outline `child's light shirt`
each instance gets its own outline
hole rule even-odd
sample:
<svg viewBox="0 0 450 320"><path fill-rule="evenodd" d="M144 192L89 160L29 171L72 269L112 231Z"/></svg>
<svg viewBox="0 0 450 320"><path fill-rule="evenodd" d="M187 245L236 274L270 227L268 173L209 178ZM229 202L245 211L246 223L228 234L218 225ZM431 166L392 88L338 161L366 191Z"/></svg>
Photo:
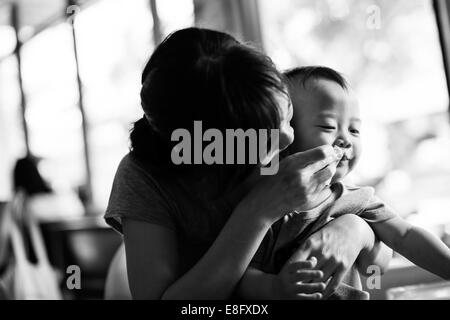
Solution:
<svg viewBox="0 0 450 320"><path fill-rule="evenodd" d="M275 223L268 232L252 261L251 265L265 272L272 273L278 273L283 265L295 251L307 238L333 219L346 214L354 214L359 216L370 224L385 221L396 216L395 212L374 195L373 187L352 187L346 186L341 183L336 183L331 186L332 191L332 195L316 208L306 212L293 212L286 215Z"/></svg>

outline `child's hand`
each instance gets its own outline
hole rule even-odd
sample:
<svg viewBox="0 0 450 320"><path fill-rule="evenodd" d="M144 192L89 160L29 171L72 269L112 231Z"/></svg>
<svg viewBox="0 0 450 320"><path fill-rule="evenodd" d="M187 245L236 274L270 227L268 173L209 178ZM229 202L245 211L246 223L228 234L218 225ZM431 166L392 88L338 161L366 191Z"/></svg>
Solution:
<svg viewBox="0 0 450 320"><path fill-rule="evenodd" d="M322 292L325 290L326 284L322 282L315 282L323 277L323 271L313 269L317 263L317 259L313 257L308 260L289 263L285 264L285 265L278 275L275 276L273 280L272 286L276 299L303 300L317 300L322 298Z"/></svg>

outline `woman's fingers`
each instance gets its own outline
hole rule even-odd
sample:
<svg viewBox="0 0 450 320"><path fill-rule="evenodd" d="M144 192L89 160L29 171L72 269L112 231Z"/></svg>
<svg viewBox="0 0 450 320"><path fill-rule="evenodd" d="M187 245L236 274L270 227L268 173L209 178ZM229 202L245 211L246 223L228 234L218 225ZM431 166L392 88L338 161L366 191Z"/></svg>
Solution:
<svg viewBox="0 0 450 320"><path fill-rule="evenodd" d="M330 281L326 287L324 294L323 292L324 297L328 297L330 295L337 289L339 285L342 281L344 277L346 272L345 268L341 267L342 268L338 268L331 278Z"/></svg>
<svg viewBox="0 0 450 320"><path fill-rule="evenodd" d="M309 156L309 163L304 167L308 170L313 174L325 169L326 167L340 159L342 155L337 153L331 146L327 145L310 150L311 154Z"/></svg>
<svg viewBox="0 0 450 320"><path fill-rule="evenodd" d="M326 288L326 284L324 283L306 283L308 284L298 283L300 284L296 284L295 289L296 287L296 293L299 294L309 294L322 293L323 295L323 292Z"/></svg>
<svg viewBox="0 0 450 320"><path fill-rule="evenodd" d="M323 277L320 279L324 282L325 282L336 272L337 264L336 264L332 261L327 260L327 261L324 262L326 263L320 264L320 260L316 268L322 271L323 273Z"/></svg>
<svg viewBox="0 0 450 320"><path fill-rule="evenodd" d="M302 183L307 183L310 191L318 196L330 183L336 171L337 160L342 156L337 154L335 150L331 146L327 145L328 146L323 146L301 153L295 154L297 167L301 166L299 169L306 178Z"/></svg>
<svg viewBox="0 0 450 320"><path fill-rule="evenodd" d="M292 275L292 280L296 282L313 283L318 281L319 280L323 279L323 272L320 270L302 270Z"/></svg>
<svg viewBox="0 0 450 320"><path fill-rule="evenodd" d="M313 257L311 259L302 261L289 262L287 268L288 273L295 273L303 269L312 269L316 266L317 262L317 259Z"/></svg>
<svg viewBox="0 0 450 320"><path fill-rule="evenodd" d="M334 162L329 163L324 167L318 171L317 171L313 173L313 177L317 179L318 180L322 180L321 182L325 180L329 179L333 177L336 171L337 166L337 162L334 161Z"/></svg>
<svg viewBox="0 0 450 320"><path fill-rule="evenodd" d="M301 164L303 168L309 167L313 169L312 172L318 171L324 167L325 167L327 163L328 159L336 158L336 154L333 148L329 145L323 145L325 146L320 146L313 149L302 152L297 153L290 156L291 158L295 158L299 164Z"/></svg>
<svg viewBox="0 0 450 320"><path fill-rule="evenodd" d="M322 299L323 295L320 293L316 293L312 294L297 294L295 298L298 300L318 300Z"/></svg>

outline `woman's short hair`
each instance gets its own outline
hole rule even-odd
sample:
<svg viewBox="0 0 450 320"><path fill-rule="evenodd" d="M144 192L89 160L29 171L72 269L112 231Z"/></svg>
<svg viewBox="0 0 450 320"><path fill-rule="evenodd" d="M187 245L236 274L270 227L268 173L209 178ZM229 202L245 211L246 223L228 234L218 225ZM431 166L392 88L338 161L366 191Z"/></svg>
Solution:
<svg viewBox="0 0 450 320"><path fill-rule="evenodd" d="M278 129L280 122L279 112L275 96L276 92L287 93L280 74L267 56L251 47L241 43L228 34L211 30L196 28L190 28L177 31L170 35L157 47L145 67L142 76L141 103L145 116L135 123L130 135L132 152L138 156L162 165L170 165L170 152L175 143L171 141L171 134L175 129L182 128L192 133L194 121L202 121L203 131L212 128L218 129L224 133L226 129Z"/></svg>

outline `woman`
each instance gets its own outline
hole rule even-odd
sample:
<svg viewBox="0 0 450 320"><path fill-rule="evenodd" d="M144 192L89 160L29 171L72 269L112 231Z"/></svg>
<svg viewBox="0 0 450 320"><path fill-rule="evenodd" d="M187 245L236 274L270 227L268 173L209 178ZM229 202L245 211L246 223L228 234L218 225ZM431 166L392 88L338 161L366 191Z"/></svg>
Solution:
<svg viewBox="0 0 450 320"><path fill-rule="evenodd" d="M279 129L279 152L293 141L293 131L289 124L292 113L290 102L280 75L268 57L238 42L228 34L204 29L191 28L178 31L168 37L154 52L144 70L142 77L141 101L145 116L136 122L131 133L131 151L122 161L116 174L105 219L111 226L124 234L129 282L133 299L225 299L230 297L267 231L274 222L292 210L308 210L323 201L330 193L326 185L333 174L334 151L330 148L323 147L290 156L281 161L277 175L260 176L258 165L174 165L171 156L175 144L171 139L173 131L181 127L192 133L194 121L202 121L203 129L215 128L223 132L227 129ZM325 227L303 248L315 255L330 276L347 272L358 256L363 256L371 261L380 256L373 233L366 223L357 217L344 216ZM343 237L351 231L353 238ZM260 163L266 163L272 159L263 159ZM315 298L307 295L298 298Z"/></svg>

